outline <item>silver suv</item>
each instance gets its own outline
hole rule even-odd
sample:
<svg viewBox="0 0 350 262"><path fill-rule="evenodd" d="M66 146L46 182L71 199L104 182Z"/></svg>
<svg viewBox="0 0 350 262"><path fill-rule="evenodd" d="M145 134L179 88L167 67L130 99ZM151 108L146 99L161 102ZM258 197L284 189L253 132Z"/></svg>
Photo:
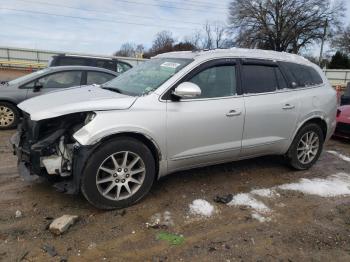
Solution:
<svg viewBox="0 0 350 262"><path fill-rule="evenodd" d="M163 176L181 170L266 155L283 155L292 167L301 170L310 168L319 158L324 143L334 131L336 112L336 94L329 84L320 68L300 56L270 51L237 49L208 51L165 53L154 58L103 85L95 85L55 92L25 101L18 106L24 111L23 120L16 135L12 139L19 162L19 172L25 176L35 175L51 177L61 177L62 181L56 185L70 193L82 192L88 201L98 208L109 209L126 207L142 199L149 191L154 181Z"/></svg>

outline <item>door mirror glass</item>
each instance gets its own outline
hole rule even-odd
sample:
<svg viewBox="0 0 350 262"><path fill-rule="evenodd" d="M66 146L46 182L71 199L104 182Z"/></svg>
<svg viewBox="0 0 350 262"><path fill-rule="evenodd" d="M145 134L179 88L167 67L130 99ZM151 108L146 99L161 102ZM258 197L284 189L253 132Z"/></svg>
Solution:
<svg viewBox="0 0 350 262"><path fill-rule="evenodd" d="M197 97L201 95L201 90L198 85L195 84L190 82L184 82L177 86L173 92L173 96L174 95L180 98L193 98Z"/></svg>

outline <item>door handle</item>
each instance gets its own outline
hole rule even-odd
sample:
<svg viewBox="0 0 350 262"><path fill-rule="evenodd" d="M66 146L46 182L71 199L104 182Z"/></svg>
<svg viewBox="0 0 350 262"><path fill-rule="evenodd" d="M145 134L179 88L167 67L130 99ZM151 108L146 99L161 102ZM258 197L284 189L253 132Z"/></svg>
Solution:
<svg viewBox="0 0 350 262"><path fill-rule="evenodd" d="M236 116L240 115L241 113L241 111L231 110L226 114L227 117Z"/></svg>
<svg viewBox="0 0 350 262"><path fill-rule="evenodd" d="M296 107L293 105L289 104L286 104L281 108L285 110L291 109L294 109Z"/></svg>

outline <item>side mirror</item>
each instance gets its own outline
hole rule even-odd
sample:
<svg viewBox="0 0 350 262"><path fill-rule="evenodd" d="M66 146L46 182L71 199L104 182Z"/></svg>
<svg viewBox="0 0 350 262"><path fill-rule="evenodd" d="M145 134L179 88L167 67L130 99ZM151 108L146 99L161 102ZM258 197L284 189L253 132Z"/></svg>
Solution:
<svg viewBox="0 0 350 262"><path fill-rule="evenodd" d="M183 82L176 87L172 94L177 97L182 98L193 98L197 97L201 95L201 90L199 86L193 83L189 82Z"/></svg>
<svg viewBox="0 0 350 262"><path fill-rule="evenodd" d="M38 92L42 89L40 88L43 88L43 84L38 81L37 80L34 84L33 92Z"/></svg>

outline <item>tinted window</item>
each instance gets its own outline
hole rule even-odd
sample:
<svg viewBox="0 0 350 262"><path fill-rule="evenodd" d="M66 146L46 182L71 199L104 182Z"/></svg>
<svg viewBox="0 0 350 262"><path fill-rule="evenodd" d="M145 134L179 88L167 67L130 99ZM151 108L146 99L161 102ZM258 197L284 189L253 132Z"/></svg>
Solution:
<svg viewBox="0 0 350 262"><path fill-rule="evenodd" d="M94 84L101 84L105 83L114 78L115 78L115 76L107 73L99 72L93 72L91 71L87 73L87 85Z"/></svg>
<svg viewBox="0 0 350 262"><path fill-rule="evenodd" d="M131 67L131 66L125 63L118 62L117 65L117 71L118 73L122 73L130 69Z"/></svg>
<svg viewBox="0 0 350 262"><path fill-rule="evenodd" d="M258 93L271 92L276 90L278 85L276 79L275 71L275 67L270 66L258 65L243 65L242 72L242 79L244 91L246 93Z"/></svg>
<svg viewBox="0 0 350 262"><path fill-rule="evenodd" d="M202 71L193 77L189 82L197 84L200 88L202 92L200 98L222 97L236 95L236 79L235 66L231 65L226 65L224 66L218 66L206 69Z"/></svg>
<svg viewBox="0 0 350 262"><path fill-rule="evenodd" d="M287 83L279 68L276 67L275 70L278 84L278 88L281 89L283 89L288 88Z"/></svg>
<svg viewBox="0 0 350 262"><path fill-rule="evenodd" d="M115 68L114 62L111 60L96 60L96 66L102 68L108 69L113 71L117 70Z"/></svg>
<svg viewBox="0 0 350 262"><path fill-rule="evenodd" d="M88 63L87 59L82 58L66 57L62 57L58 58L56 65L64 66L75 65L81 65L83 66L88 64Z"/></svg>
<svg viewBox="0 0 350 262"><path fill-rule="evenodd" d="M64 88L76 86L79 86L81 82L81 78L82 72L80 71L68 71L64 72L54 73L44 77L38 79L37 82L42 85L43 88ZM33 87L35 81L32 82L26 85L26 87Z"/></svg>
<svg viewBox="0 0 350 262"><path fill-rule="evenodd" d="M318 73L314 68L308 66L297 64L286 62L281 62L281 64L283 68L288 74L290 79L289 80L290 84L294 81L297 85L297 87L305 87L320 84L323 82L322 79Z"/></svg>

